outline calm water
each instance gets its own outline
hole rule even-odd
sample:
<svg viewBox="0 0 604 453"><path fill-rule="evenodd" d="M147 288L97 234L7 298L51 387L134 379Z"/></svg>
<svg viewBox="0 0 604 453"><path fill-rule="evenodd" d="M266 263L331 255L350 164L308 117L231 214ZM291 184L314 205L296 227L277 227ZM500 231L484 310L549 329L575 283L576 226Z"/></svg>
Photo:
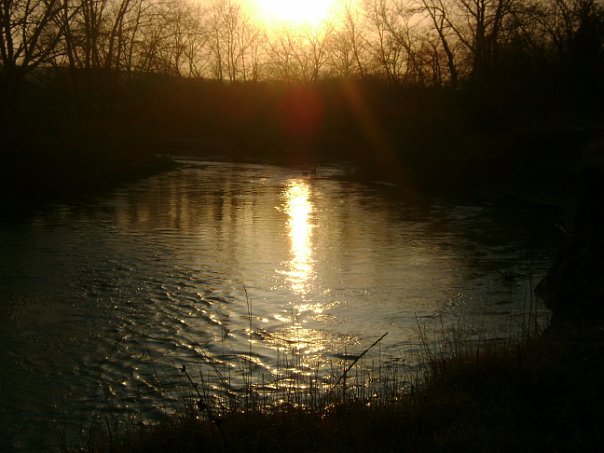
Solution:
<svg viewBox="0 0 604 453"><path fill-rule="evenodd" d="M274 375L284 354L294 350L301 359L299 367L333 360L343 353L359 353L385 332L390 332L380 345L381 356L407 362L418 347L418 322L429 330L463 321L472 336L507 336L521 325L532 303L531 284L542 276L556 248L551 220L518 210L427 201L384 185L363 185L345 180L343 169L320 167L312 176L297 168L203 162L141 181L84 204L58 204L21 217L0 219L0 421L1 449L44 447L58 441L62 429L72 434L109 414L156 416L169 398L166 388L183 363L197 370L210 361L227 373L236 387L242 357L250 352L250 321L253 332L252 354L257 370Z"/></svg>

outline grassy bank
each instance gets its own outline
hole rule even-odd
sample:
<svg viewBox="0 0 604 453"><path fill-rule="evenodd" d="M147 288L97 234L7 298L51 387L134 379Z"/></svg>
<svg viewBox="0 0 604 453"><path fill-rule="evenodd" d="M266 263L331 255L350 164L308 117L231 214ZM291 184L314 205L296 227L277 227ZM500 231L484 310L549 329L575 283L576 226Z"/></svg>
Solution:
<svg viewBox="0 0 604 453"><path fill-rule="evenodd" d="M601 357L604 352L603 324L599 321L552 325L543 335L531 335L504 343L485 342L478 344L445 341L435 350L423 349L424 369L410 381L376 364L369 373L361 376L356 371L356 361L341 369L328 384L309 377L303 379L304 386L290 386L285 399L274 400L270 405L254 391L247 392L227 409L217 410L211 403L211 390L189 370L183 370L183 377L190 389L188 404L179 412L154 425L132 425L127 432L111 433L101 423L84 447L90 451L442 451L595 451L600 444L604 422L604 406L600 386L604 373Z"/></svg>

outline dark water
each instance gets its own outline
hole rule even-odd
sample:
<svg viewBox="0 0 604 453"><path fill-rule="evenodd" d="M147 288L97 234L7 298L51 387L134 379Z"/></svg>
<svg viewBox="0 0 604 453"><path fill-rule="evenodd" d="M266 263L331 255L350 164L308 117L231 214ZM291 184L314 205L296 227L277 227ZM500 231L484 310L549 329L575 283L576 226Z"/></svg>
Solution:
<svg viewBox="0 0 604 453"><path fill-rule="evenodd" d="M341 168L319 167L316 175L299 170L262 165L201 163L141 181L84 204L57 204L28 215L0 220L0 402L1 449L54 447L64 432L71 441L89 429L91 420L122 414L154 418L168 399L165 387L180 366L199 367L210 360L229 371L234 386L238 383L238 358L249 353L251 337L255 367L271 376L283 354L293 349L300 359L299 366L363 350L383 333L390 332L380 345L381 356L406 360L418 347L418 323L428 330L461 322L470 327L468 335L482 338L514 335L526 319L528 310L544 311L532 297L531 287L544 273L556 249L552 218L517 209L424 200L382 184L365 185L347 181Z"/></svg>

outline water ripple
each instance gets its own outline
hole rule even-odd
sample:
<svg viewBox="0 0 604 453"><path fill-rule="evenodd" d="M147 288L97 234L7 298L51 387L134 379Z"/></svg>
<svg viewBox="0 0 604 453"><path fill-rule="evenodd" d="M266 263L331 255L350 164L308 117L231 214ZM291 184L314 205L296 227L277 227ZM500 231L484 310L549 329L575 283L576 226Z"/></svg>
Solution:
<svg viewBox="0 0 604 453"><path fill-rule="evenodd" d="M385 332L390 334L380 346L383 358L407 361L417 353L418 319L430 329L448 322L480 320L495 337L529 309L541 309L526 291L544 270L558 244L541 237L537 251L529 234L540 219L495 211L489 206L458 206L443 202L425 203L385 185L369 187L343 180L338 168L322 168L318 179L299 170L260 165L224 164L208 162L131 184L86 205L55 205L14 222L0 223L0 357L8 366L0 371L0 421L15 445L32 450L44 447L55 420L74 428L98 414L155 417L177 405L183 382L179 367L197 370L219 390L237 393L245 366L272 379L283 379L284 357L294 353L299 373L306 373L319 362L352 358Z"/></svg>

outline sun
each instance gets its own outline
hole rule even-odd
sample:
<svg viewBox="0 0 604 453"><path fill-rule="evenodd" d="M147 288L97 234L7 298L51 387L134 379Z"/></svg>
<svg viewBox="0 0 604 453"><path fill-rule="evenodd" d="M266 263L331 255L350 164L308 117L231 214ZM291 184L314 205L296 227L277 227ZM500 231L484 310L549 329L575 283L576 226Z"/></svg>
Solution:
<svg viewBox="0 0 604 453"><path fill-rule="evenodd" d="M255 0L255 8L259 18L269 26L301 26L306 25L315 26L319 26L328 20L334 8L335 0Z"/></svg>

